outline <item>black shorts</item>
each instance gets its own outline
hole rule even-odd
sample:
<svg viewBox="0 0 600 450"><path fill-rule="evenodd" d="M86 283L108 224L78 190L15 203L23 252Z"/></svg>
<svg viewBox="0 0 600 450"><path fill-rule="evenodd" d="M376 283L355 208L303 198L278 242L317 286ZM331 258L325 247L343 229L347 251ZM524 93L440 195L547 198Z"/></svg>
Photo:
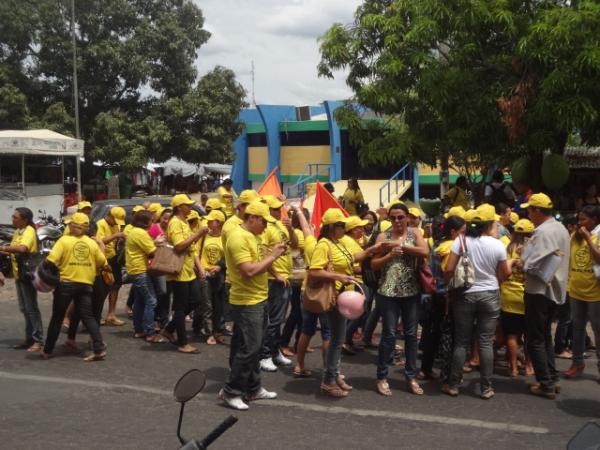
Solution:
<svg viewBox="0 0 600 450"><path fill-rule="evenodd" d="M524 314L519 314L506 312L502 311L500 316L502 329L504 335L515 335L520 336L525 334L526 330L526 323Z"/></svg>
<svg viewBox="0 0 600 450"><path fill-rule="evenodd" d="M118 256L114 256L108 260L108 263L111 268L115 281L113 285L108 289L113 290L117 290L121 287L123 283L122 276L122 268L118 261Z"/></svg>

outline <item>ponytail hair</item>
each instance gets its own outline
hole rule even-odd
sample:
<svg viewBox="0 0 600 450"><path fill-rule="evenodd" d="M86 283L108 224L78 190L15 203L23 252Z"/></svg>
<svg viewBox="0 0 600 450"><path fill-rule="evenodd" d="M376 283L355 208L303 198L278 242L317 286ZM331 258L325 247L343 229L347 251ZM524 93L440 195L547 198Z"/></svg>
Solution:
<svg viewBox="0 0 600 450"><path fill-rule="evenodd" d="M26 227L29 226L33 227L35 230L35 225L33 221L33 212L28 208L24 207L20 207L15 209L15 211L17 211L21 217L23 219L27 222Z"/></svg>
<svg viewBox="0 0 600 450"><path fill-rule="evenodd" d="M480 238L484 233L490 229L494 222L490 221L484 222L471 222L467 224L466 232L466 236L474 238Z"/></svg>

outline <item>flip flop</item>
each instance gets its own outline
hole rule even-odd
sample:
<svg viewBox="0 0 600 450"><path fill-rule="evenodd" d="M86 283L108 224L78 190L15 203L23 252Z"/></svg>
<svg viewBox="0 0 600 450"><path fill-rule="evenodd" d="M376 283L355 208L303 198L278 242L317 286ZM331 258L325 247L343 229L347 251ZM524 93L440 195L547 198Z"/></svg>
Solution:
<svg viewBox="0 0 600 450"><path fill-rule="evenodd" d="M199 354L201 353L199 349L195 348L193 350L189 351L185 351L178 348L178 351L185 354Z"/></svg>
<svg viewBox="0 0 600 450"><path fill-rule="evenodd" d="M312 371L311 371L307 369L301 369L297 367L295 367L293 371L293 374L294 378L308 378L312 376Z"/></svg>
<svg viewBox="0 0 600 450"><path fill-rule="evenodd" d="M105 359L107 354L104 350L103 352L99 353L93 353L83 358L84 362L90 362L101 361Z"/></svg>

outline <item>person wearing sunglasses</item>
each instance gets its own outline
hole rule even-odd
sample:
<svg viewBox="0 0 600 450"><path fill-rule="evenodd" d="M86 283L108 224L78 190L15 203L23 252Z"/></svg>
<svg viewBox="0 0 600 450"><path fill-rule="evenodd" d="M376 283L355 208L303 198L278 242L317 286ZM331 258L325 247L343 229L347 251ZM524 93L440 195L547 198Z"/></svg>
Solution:
<svg viewBox="0 0 600 450"><path fill-rule="evenodd" d="M372 259L371 264L373 270L382 270L376 297L382 316L382 335L379 346L377 370L377 392L388 397L392 395L387 379L388 375L388 364L393 359L396 337L396 328L400 314L403 320L406 360L405 375L409 392L420 396L424 393L416 380L417 374L417 328L421 289L417 273L418 260L428 256L429 251L421 233L416 229L408 226L409 209L403 203L395 203L390 206L388 216L392 227L378 236L376 243L381 244L385 243L387 247L385 253Z"/></svg>

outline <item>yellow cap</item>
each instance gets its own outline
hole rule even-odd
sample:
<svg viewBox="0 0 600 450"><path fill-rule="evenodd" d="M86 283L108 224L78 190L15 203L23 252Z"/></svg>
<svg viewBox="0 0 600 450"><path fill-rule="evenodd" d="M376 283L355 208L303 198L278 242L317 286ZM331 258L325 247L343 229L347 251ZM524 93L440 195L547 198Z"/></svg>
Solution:
<svg viewBox="0 0 600 450"><path fill-rule="evenodd" d="M141 205L137 205L133 207L132 212L134 213L138 213L136 212L147 210Z"/></svg>
<svg viewBox="0 0 600 450"><path fill-rule="evenodd" d="M69 218L69 222L67 223L71 223L79 225L84 227L88 227L89 225L89 218L86 214L78 212L76 212Z"/></svg>
<svg viewBox="0 0 600 450"><path fill-rule="evenodd" d="M272 209L278 209L282 207L284 203L275 196L273 195L264 195L263 198L266 202L269 208Z"/></svg>
<svg viewBox="0 0 600 450"><path fill-rule="evenodd" d="M349 231L355 228L364 226L369 222L366 220L362 220L357 216L351 216L347 218L346 217L345 230Z"/></svg>
<svg viewBox="0 0 600 450"><path fill-rule="evenodd" d="M86 201L82 201L77 204L77 211L80 211L86 208L92 208L92 204L90 202Z"/></svg>
<svg viewBox="0 0 600 450"><path fill-rule="evenodd" d="M172 198L171 203L171 207L175 208L176 207L183 205L193 205L195 202L186 194L177 194Z"/></svg>
<svg viewBox="0 0 600 450"><path fill-rule="evenodd" d="M387 220L384 220L380 222L380 230L381 232L385 232L386 231L392 227L392 225L391 221Z"/></svg>
<svg viewBox="0 0 600 450"><path fill-rule="evenodd" d="M485 203L476 208L479 213L480 221L496 221L500 220L500 215L496 214L495 207L490 204Z"/></svg>
<svg viewBox="0 0 600 450"><path fill-rule="evenodd" d="M519 206L524 209L530 207L535 207L545 209L552 209L553 205L552 200L546 194L542 193L537 193L532 195L529 199L527 203L524 203Z"/></svg>
<svg viewBox="0 0 600 450"><path fill-rule="evenodd" d="M239 203L242 204L248 204L256 200L260 200L260 195L258 194L256 190L251 189L247 189L247 190L242 191L239 196Z"/></svg>
<svg viewBox="0 0 600 450"><path fill-rule="evenodd" d="M156 214L160 213L162 211L163 207L160 203L151 203L148 208L148 210Z"/></svg>
<svg viewBox="0 0 600 450"><path fill-rule="evenodd" d="M477 210L473 209L470 209L465 212L463 219L467 222L473 222L475 221L474 218L477 213Z"/></svg>
<svg viewBox="0 0 600 450"><path fill-rule="evenodd" d="M264 203L258 200L257 200L250 203L245 210L245 214L247 214L261 217L267 221L267 222L274 223L276 222L276 219L270 215L269 207Z"/></svg>
<svg viewBox="0 0 600 450"><path fill-rule="evenodd" d="M516 224L519 220L519 215L516 213L511 211L510 218L511 223Z"/></svg>
<svg viewBox="0 0 600 450"><path fill-rule="evenodd" d="M226 220L224 213L218 210L213 210L204 218L208 221L212 221L216 220L222 223Z"/></svg>
<svg viewBox="0 0 600 450"><path fill-rule="evenodd" d="M464 218L466 212L464 208L461 206L457 206L450 208L446 214L444 216L446 219L450 217L455 216L462 218Z"/></svg>
<svg viewBox="0 0 600 450"><path fill-rule="evenodd" d="M419 208L414 207L410 207L412 208L409 208L409 214L417 218L421 218L423 217L423 213L422 212Z"/></svg>
<svg viewBox="0 0 600 450"><path fill-rule="evenodd" d="M521 219L516 223L514 227L514 231L518 233L533 233L535 228L534 224L530 221L527 219Z"/></svg>
<svg viewBox="0 0 600 450"><path fill-rule="evenodd" d="M399 200L394 200L392 201L386 205L385 209L389 210L388 211L389 213L390 208L394 205L399 204L403 204L405 203Z"/></svg>
<svg viewBox="0 0 600 450"><path fill-rule="evenodd" d="M218 198L209 198L206 203L206 208L210 208L213 210L219 210L224 208L224 206Z"/></svg>
<svg viewBox="0 0 600 450"><path fill-rule="evenodd" d="M193 210L187 215L186 219L188 222L194 220L200 220L201 217L200 216L198 212L194 210Z"/></svg>
<svg viewBox="0 0 600 450"><path fill-rule="evenodd" d="M334 224L340 222L346 223L348 219L343 213L341 209L337 208L330 208L322 215L322 225L329 225Z"/></svg>
<svg viewBox="0 0 600 450"><path fill-rule="evenodd" d="M125 209L121 207L112 207L110 211L110 215L114 218L115 222L120 226L121 226L125 225L125 221L126 213Z"/></svg>

